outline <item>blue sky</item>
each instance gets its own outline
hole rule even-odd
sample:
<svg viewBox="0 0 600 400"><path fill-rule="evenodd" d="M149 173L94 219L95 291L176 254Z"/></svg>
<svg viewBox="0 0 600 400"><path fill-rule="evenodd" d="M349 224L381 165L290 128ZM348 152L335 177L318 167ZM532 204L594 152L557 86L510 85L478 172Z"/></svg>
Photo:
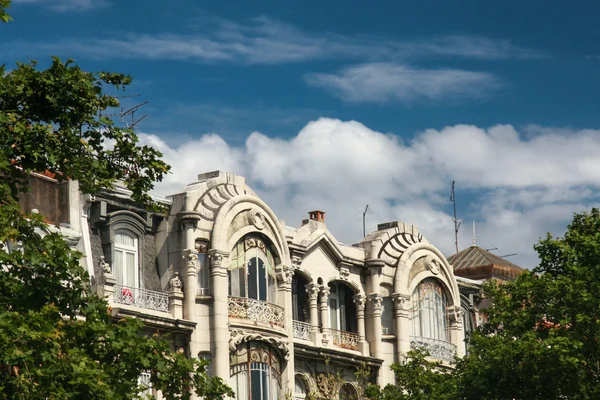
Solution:
<svg viewBox="0 0 600 400"><path fill-rule="evenodd" d="M453 244L450 202L446 201L452 179L457 181L462 248L471 243L471 220L477 221L478 243L487 248L498 247L502 253L520 253L512 260L530 268L536 261L531 245L547 231L562 233L573 212L598 205L600 167L595 157L600 147L600 30L596 28L600 4L592 1L568 2L397 1L361 2L268 1L238 2L75 0L14 0L11 9L14 23L0 25L0 62L12 66L15 60L47 60L49 54L75 59L83 68L128 73L135 78L130 91L149 103L143 110L150 115L137 127L145 139L161 149L176 173L158 188L162 193L177 191L202 171L222 168L246 175L249 183L289 225L296 225L310 208L325 208L333 235L346 242L356 242L361 236L360 210L371 203L370 227L393 218L418 224L428 238L449 255Z"/></svg>

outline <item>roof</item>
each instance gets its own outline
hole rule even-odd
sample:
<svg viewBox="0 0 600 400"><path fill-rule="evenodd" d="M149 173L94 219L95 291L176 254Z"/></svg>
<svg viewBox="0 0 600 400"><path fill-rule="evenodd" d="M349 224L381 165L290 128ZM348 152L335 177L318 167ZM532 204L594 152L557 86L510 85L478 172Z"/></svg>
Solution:
<svg viewBox="0 0 600 400"><path fill-rule="evenodd" d="M523 271L523 268L516 265L505 259L475 245L474 245L448 257L448 262L453 265L455 274L464 277L474 279L481 279L498 278L508 280L514 278Z"/></svg>

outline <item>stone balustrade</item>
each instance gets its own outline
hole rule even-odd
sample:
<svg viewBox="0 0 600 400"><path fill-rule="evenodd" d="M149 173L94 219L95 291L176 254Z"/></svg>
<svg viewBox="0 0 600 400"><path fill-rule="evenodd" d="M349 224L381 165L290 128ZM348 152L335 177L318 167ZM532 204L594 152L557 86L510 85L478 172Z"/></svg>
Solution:
<svg viewBox="0 0 600 400"><path fill-rule="evenodd" d="M284 308L280 306L264 301L249 298L233 297L228 297L228 314L230 318L245 320L276 326L281 328L285 328L285 315Z"/></svg>
<svg viewBox="0 0 600 400"><path fill-rule="evenodd" d="M359 336L357 333L350 332L330 329L330 333L332 337L334 346L344 349L358 350Z"/></svg>
<svg viewBox="0 0 600 400"><path fill-rule="evenodd" d="M311 324L306 322L298 321L294 320L293 323L293 337L297 339L306 340L310 341L310 338Z"/></svg>
<svg viewBox="0 0 600 400"><path fill-rule="evenodd" d="M457 351L457 346L454 344L444 340L415 336L410 336L410 343L411 349L422 349L428 352L430 356L435 359L451 362L453 361Z"/></svg>

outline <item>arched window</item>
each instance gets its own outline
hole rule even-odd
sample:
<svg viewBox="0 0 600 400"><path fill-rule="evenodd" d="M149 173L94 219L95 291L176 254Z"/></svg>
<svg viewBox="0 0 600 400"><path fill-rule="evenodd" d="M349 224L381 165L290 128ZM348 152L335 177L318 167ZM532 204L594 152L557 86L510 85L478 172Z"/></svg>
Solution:
<svg viewBox="0 0 600 400"><path fill-rule="evenodd" d="M114 256L113 273L118 285L135 288L139 288L139 271L138 238L125 230L116 230L114 238Z"/></svg>
<svg viewBox="0 0 600 400"><path fill-rule="evenodd" d="M299 376L297 375L295 378L294 399L297 400L302 400L306 398L307 394L306 384L305 384L303 379Z"/></svg>
<svg viewBox="0 0 600 400"><path fill-rule="evenodd" d="M352 384L348 383L344 383L340 389L339 396L339 400L358 400L358 395L355 388L354 388Z"/></svg>
<svg viewBox="0 0 600 400"><path fill-rule="evenodd" d="M442 286L436 279L425 279L417 286L412 295L411 317L412 325L412 335L414 336L449 341L447 310L447 303L445 294Z"/></svg>
<svg viewBox="0 0 600 400"><path fill-rule="evenodd" d="M236 394L236 400L278 400L279 396L281 377L281 364L279 356L275 353L271 347L261 342L248 342L239 346L235 354L231 357L230 364L230 385Z"/></svg>
<svg viewBox="0 0 600 400"><path fill-rule="evenodd" d="M231 262L228 273L229 277L229 296L244 297L275 303L276 280L274 255L267 244L261 237L255 236L247 236L238 241L231 254Z"/></svg>

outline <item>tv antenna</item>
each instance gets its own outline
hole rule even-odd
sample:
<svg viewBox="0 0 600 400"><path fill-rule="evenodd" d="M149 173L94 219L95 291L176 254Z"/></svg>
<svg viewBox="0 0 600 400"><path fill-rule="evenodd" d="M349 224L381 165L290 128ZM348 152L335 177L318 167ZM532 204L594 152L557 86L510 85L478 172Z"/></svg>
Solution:
<svg viewBox="0 0 600 400"><path fill-rule="evenodd" d="M505 258L518 255L518 253L510 253L512 254L501 255L498 257ZM501 250L496 247L496 246L492 244L494 247L484 250L491 251L498 251L500 254L501 252Z"/></svg>
<svg viewBox="0 0 600 400"><path fill-rule="evenodd" d="M124 124L126 129L134 129L137 124L148 116L145 114L140 117L136 119L135 114L142 106L146 105L150 101L145 101L126 110L122 107L120 113L104 114L104 116L118 116L123 124ZM117 99L126 98L139 97L139 94L131 94L133 95L116 96ZM130 116L130 123L126 118Z"/></svg>
<svg viewBox="0 0 600 400"><path fill-rule="evenodd" d="M452 184L451 191L449 199L449 201L453 202L453 218L455 234L455 242L456 252L457 254L459 250L458 243L458 234L460 226L462 222L461 220L457 219L456 208L455 184L455 182L453 179Z"/></svg>
<svg viewBox="0 0 600 400"><path fill-rule="evenodd" d="M366 216L369 205L367 204L364 210L363 215L363 237L366 237Z"/></svg>

